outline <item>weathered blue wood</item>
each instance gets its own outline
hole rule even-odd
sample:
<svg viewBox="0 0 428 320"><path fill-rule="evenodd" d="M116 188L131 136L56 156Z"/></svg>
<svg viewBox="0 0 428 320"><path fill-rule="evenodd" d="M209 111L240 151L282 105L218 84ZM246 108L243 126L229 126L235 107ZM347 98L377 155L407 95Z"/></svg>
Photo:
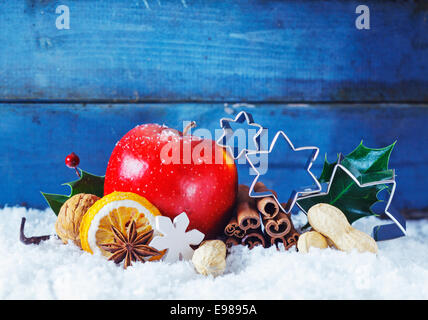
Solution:
<svg viewBox="0 0 428 320"><path fill-rule="evenodd" d="M103 176L111 152L118 140L129 130L139 124L154 122L181 129L183 120L195 120L200 128L207 128L212 132L219 127L219 118L231 117L241 110L251 112L255 121L269 128L271 138L277 130L284 130L296 146L313 145L320 147L320 154L313 170L316 174L320 173L325 152L332 162L338 152L349 153L363 140L368 147L382 147L398 140L390 161L391 167L396 169L398 185L393 205L403 211L428 209L428 200L425 187L428 180L428 150L426 146L428 139L427 123L428 109L426 105L361 105L357 104L329 106L323 105L256 105L192 104L139 104L133 105L83 104L50 104L44 105L0 104L0 174L0 205L10 205L23 204L38 208L46 206L39 191L65 193L69 190L59 184L76 179L74 171L67 168L64 163L65 156L74 150L81 158L81 168ZM289 161L288 156L283 159L272 159L270 170L274 170L275 174L270 174L272 185L277 191L294 184L293 174L297 164ZM240 183L250 183L252 178L246 166L239 166ZM291 179L284 182L285 175Z"/></svg>
<svg viewBox="0 0 428 320"><path fill-rule="evenodd" d="M362 1L311 1L291 0L285 1L229 0L207 1L188 0L54 1L15 1L0 1L0 100L7 101L27 100L38 101L212 101L297 102L331 101L428 102L428 7L425 1L391 1L369 0L363 2L371 11L370 30L357 30L355 26L356 8ZM70 7L70 30L58 30L55 25L56 17L55 9L60 3Z"/></svg>

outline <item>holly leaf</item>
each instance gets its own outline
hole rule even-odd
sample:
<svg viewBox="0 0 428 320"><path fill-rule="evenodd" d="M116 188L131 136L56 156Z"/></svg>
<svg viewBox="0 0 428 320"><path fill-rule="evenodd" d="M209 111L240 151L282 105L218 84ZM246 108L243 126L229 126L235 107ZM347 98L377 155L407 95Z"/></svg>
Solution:
<svg viewBox="0 0 428 320"><path fill-rule="evenodd" d="M357 147L357 148L347 155L341 160L341 164L353 173L357 177L364 174L372 172L380 172L388 170L389 159L396 142L384 148L369 148L363 145L363 140ZM338 155L336 162L329 164L326 157L325 159L323 169L319 179L320 183L324 183L329 181L334 167L337 163L337 160L341 157Z"/></svg>
<svg viewBox="0 0 428 320"><path fill-rule="evenodd" d="M322 173L318 179L321 184L329 181L332 174L334 168L337 163L338 159L339 159L340 155L337 155L337 159L336 162L330 164L327 159L327 153L325 156Z"/></svg>
<svg viewBox="0 0 428 320"><path fill-rule="evenodd" d="M331 184L328 194L321 194L299 199L297 202L300 208L306 212L314 205L320 203L327 203L333 205L341 210L345 215L351 224L362 217L373 215L377 216L371 208L375 203L380 201L378 198L378 193L390 187L384 184L379 184L361 188L355 182L349 175L339 168L334 177L334 181L330 181L332 176L333 170L337 162L329 164L326 158L325 160L322 173L318 180L322 183L328 182ZM389 159L396 142L384 148L374 149L365 147L362 143L352 152L341 159L340 163L354 175L359 181L362 184L390 179L394 177L394 171L388 169ZM342 157L338 156L338 160Z"/></svg>
<svg viewBox="0 0 428 320"><path fill-rule="evenodd" d="M91 194L95 195L99 197L103 197L104 191L104 176L100 176L94 175L83 170L79 169L80 171L80 178L74 181L65 183L62 185L67 185L72 189L69 195L52 194L48 193L40 192L45 199L50 207L57 216L62 206L68 199L77 194L82 193Z"/></svg>
<svg viewBox="0 0 428 320"><path fill-rule="evenodd" d="M52 194L41 192L42 195L45 199L50 207L54 212L57 216L58 215L61 208L65 201L66 202L69 198L69 196L62 195L56 194Z"/></svg>
<svg viewBox="0 0 428 320"><path fill-rule="evenodd" d="M314 205L320 203L328 203L340 209L346 216L350 224L363 217L374 215L377 216L377 214L373 212L371 208L378 201L378 193L388 188L386 184L379 184L372 186L362 187L358 186L352 178L342 170L339 167L332 181L330 187L328 194L321 194L298 200L299 206L306 212ZM357 177L361 184L391 179L394 174L392 170L370 173Z"/></svg>

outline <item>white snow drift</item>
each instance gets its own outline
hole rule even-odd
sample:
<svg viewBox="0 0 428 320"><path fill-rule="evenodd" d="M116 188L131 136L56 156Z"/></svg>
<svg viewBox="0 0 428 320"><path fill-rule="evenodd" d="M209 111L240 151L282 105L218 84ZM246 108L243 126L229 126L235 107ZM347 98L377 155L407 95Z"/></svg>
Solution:
<svg viewBox="0 0 428 320"><path fill-rule="evenodd" d="M26 235L54 234L55 216L50 209L43 211L7 207L0 210L0 299L428 299L428 220L408 222L408 236L378 243L379 251L377 255L366 253L360 254L355 252L348 254L331 249L312 249L307 255L293 251L278 251L274 248L265 249L257 247L251 251L242 246L234 247L228 258L225 274L216 278L202 276L196 273L190 261L168 264L163 262L137 263L125 270L101 257L93 256L72 245L64 245L54 238L39 245L23 245L19 240L19 229L22 216L27 218ZM373 225L380 222L372 217L355 222L354 227L369 233ZM292 216L297 225L305 221L305 215Z"/></svg>

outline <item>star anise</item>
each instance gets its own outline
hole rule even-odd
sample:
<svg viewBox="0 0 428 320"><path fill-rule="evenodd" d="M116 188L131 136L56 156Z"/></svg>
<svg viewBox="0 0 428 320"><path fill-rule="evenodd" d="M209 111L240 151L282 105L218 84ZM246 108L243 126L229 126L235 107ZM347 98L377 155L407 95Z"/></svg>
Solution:
<svg viewBox="0 0 428 320"><path fill-rule="evenodd" d="M125 269L130 266L132 261L138 261L145 262L144 258L161 255L163 253L152 247L148 246L154 232L153 230L148 231L138 235L136 228L135 222L133 219L129 227L126 235L122 233L119 229L112 225L111 229L114 235L114 242L100 245L101 248L113 254L111 256L108 260L111 260L118 264L124 260L124 267Z"/></svg>

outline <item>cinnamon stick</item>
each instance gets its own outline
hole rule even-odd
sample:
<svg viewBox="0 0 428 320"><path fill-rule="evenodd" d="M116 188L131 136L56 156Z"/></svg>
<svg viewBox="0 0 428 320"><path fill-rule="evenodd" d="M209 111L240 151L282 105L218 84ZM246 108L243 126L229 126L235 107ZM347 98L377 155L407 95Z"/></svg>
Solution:
<svg viewBox="0 0 428 320"><path fill-rule="evenodd" d="M234 215L226 226L224 230L225 235L229 237L230 237L234 236L239 238L243 238L245 234L245 231L241 229L238 223L236 215Z"/></svg>
<svg viewBox="0 0 428 320"><path fill-rule="evenodd" d="M279 250L279 245L281 242L284 246L285 251L289 250L289 249L298 243L293 241L289 242L286 237L281 237L279 238L271 238L270 241L271 245L275 245L278 250Z"/></svg>
<svg viewBox="0 0 428 320"><path fill-rule="evenodd" d="M227 248L231 248L232 246L239 245L241 242L241 240L235 237L228 237L225 242Z"/></svg>
<svg viewBox="0 0 428 320"><path fill-rule="evenodd" d="M236 228L238 225L235 217L232 217L228 224L226 226L224 230L225 235L228 236L233 236L234 232L235 232Z"/></svg>
<svg viewBox="0 0 428 320"><path fill-rule="evenodd" d="M284 237L271 238L269 239L271 245L275 245L277 247L278 251L279 249L278 245L281 243L284 245L284 249L287 250L293 246L297 244L297 242L299 235L298 233L292 233L294 234L283 236Z"/></svg>
<svg viewBox="0 0 428 320"><path fill-rule="evenodd" d="M237 212L237 221L241 229L245 231L249 229L256 229L260 226L261 222L260 216L258 212L256 207L256 203L255 199L249 196L249 187L245 185L239 185L238 190L236 210Z"/></svg>
<svg viewBox="0 0 428 320"><path fill-rule="evenodd" d="M291 246L295 244L297 244L297 242L299 238L300 234L295 228L293 224L292 223L292 227L290 231L286 237L287 243ZM291 214L288 214L288 215L291 221Z"/></svg>
<svg viewBox="0 0 428 320"><path fill-rule="evenodd" d="M291 245L297 244L297 242L299 238L300 234L296 231L291 233L286 237L286 239L288 244Z"/></svg>
<svg viewBox="0 0 428 320"><path fill-rule="evenodd" d="M242 244L248 246L250 250L251 249L258 245L265 247L266 243L265 239L261 230L262 229L257 229L259 230L255 230L247 234L242 240Z"/></svg>
<svg viewBox="0 0 428 320"><path fill-rule="evenodd" d="M26 219L25 217L22 217L20 229L20 241L25 244L27 245L31 244L35 244L37 245L41 243L39 242L45 241L50 239L50 235L38 236L26 237L24 233L24 231Z"/></svg>
<svg viewBox="0 0 428 320"><path fill-rule="evenodd" d="M273 229L264 227L269 238L270 242L271 245L275 245L279 250L278 246L281 242L284 246L285 250L287 250L293 246L297 244L298 239L300 235L295 228L292 222L291 213L285 214L287 213L282 212L277 216L285 217L288 219L289 223L289 228L287 227L288 231L283 235L279 236L275 236L275 234L270 234L267 230L271 231ZM282 203L281 205L285 207L287 203ZM273 220L273 221L277 220L277 218Z"/></svg>
<svg viewBox="0 0 428 320"><path fill-rule="evenodd" d="M258 209L263 216L264 219L271 219L275 217L279 212L280 210L278 204L275 199L271 196L267 196L269 197L256 198L257 207ZM277 196L276 192L269 189L261 182L257 182L254 187L254 191L259 193L268 191L271 192L277 197Z"/></svg>
<svg viewBox="0 0 428 320"><path fill-rule="evenodd" d="M274 238L278 238L282 237L286 235L291 231L292 227L292 223L290 219L285 213L281 212L275 218L263 221L264 225L265 231L269 237Z"/></svg>

